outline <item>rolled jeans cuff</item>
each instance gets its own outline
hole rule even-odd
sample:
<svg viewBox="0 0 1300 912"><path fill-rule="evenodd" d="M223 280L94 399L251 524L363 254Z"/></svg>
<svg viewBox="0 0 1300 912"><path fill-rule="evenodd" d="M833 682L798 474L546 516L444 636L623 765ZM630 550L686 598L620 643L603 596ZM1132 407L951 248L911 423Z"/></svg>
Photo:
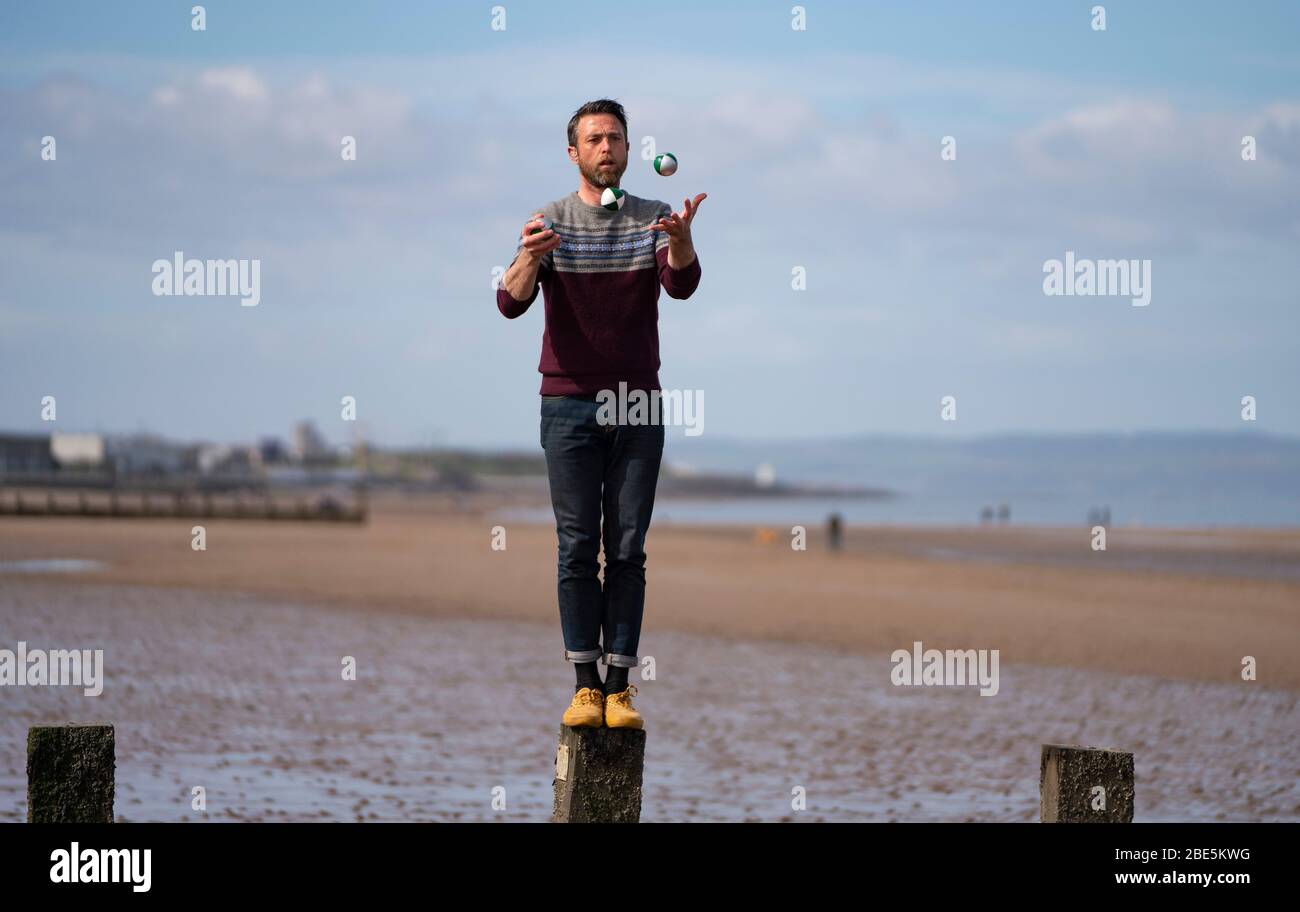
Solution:
<svg viewBox="0 0 1300 912"><path fill-rule="evenodd" d="M601 658L602 653L600 648L594 648L589 650L577 651L565 650L565 660L578 663L586 663L593 662Z"/></svg>
<svg viewBox="0 0 1300 912"><path fill-rule="evenodd" d="M605 653L601 661L608 666L614 666L630 668L635 668L638 664L638 657L609 653Z"/></svg>

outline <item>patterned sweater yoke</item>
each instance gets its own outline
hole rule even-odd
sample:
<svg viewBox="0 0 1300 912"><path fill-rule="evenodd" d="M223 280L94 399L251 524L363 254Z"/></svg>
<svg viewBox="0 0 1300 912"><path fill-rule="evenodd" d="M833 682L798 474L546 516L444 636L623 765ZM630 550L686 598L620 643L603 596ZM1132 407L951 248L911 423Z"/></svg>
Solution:
<svg viewBox="0 0 1300 912"><path fill-rule="evenodd" d="M622 209L610 210L584 202L576 191L537 210L551 219L562 243L540 259L537 281L526 300L515 300L503 284L497 291L498 310L511 320L525 313L541 291L545 291L545 323L539 367L544 395L593 394L626 381L630 389L658 389L659 343L657 323L660 290L679 300L692 296L702 276L698 255L687 265L677 270L669 264L668 234L647 227L673 210L667 203L626 194ZM524 242L517 240L516 258Z"/></svg>
<svg viewBox="0 0 1300 912"><path fill-rule="evenodd" d="M548 204L540 210L553 221L562 241L561 246L544 257L543 266L558 272L593 273L656 268L655 251L668 248L667 234L647 230L645 226L672 212L667 203L626 195L623 208L613 211L585 203L574 190L570 195Z"/></svg>

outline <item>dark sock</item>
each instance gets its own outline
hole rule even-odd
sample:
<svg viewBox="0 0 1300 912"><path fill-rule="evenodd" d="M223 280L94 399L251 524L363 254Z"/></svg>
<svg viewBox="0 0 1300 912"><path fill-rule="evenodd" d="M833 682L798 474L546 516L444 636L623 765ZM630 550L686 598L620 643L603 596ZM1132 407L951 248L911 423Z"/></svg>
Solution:
<svg viewBox="0 0 1300 912"><path fill-rule="evenodd" d="M600 690L602 685L596 661L582 663L574 663L576 674L577 683L575 687L575 693L585 687Z"/></svg>
<svg viewBox="0 0 1300 912"><path fill-rule="evenodd" d="M620 666L609 666L606 675L603 692L605 696L626 690L628 685L628 668Z"/></svg>

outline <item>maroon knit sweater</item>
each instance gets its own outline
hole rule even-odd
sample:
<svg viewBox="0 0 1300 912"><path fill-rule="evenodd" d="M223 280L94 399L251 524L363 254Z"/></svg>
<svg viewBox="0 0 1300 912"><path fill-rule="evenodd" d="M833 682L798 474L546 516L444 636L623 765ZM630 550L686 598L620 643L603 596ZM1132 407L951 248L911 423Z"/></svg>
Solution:
<svg viewBox="0 0 1300 912"><path fill-rule="evenodd" d="M623 209L612 211L585 203L576 191L538 210L551 218L562 245L543 257L536 284L527 300L517 301L502 284L497 291L497 305L503 316L513 319L525 313L541 288L545 295L545 321L539 370L543 377L540 392L544 395L592 395L603 389L617 390L621 380L629 390L659 390L658 302L661 286L671 298L686 299L694 292L702 276L698 257L681 270L668 265L668 235L644 228L672 210L666 203L627 195Z"/></svg>

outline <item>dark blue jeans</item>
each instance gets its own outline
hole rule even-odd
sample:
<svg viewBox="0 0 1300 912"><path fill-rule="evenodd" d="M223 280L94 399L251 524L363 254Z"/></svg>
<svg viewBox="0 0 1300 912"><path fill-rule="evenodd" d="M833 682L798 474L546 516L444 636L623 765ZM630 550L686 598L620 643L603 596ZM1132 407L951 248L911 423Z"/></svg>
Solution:
<svg viewBox="0 0 1300 912"><path fill-rule="evenodd" d="M604 661L605 665L636 667L645 591L645 540L650 523L665 437L664 425L603 425L596 420L600 404L575 397L542 397L540 441L545 453L558 542L557 589L565 659L574 662ZM598 577L598 551L604 545L604 585Z"/></svg>

